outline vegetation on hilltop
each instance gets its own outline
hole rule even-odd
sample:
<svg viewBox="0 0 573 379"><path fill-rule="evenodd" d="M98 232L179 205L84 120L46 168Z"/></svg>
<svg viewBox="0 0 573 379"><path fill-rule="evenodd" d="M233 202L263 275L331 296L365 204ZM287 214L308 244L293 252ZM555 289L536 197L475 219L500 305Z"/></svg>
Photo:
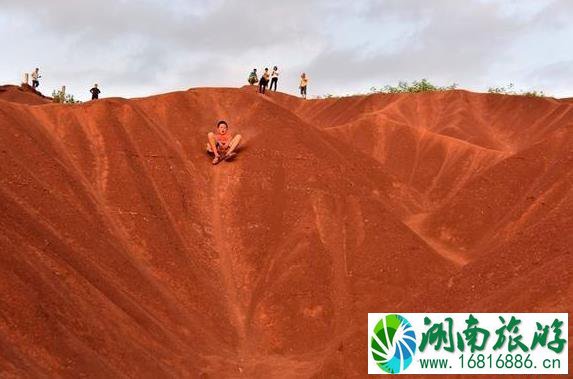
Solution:
<svg viewBox="0 0 573 379"><path fill-rule="evenodd" d="M544 91L539 91L535 90L525 91L521 90L519 91L515 90L513 83L509 83L507 86L491 87L488 88L488 93L498 94L511 95L523 96L536 97L545 97Z"/></svg>
<svg viewBox="0 0 573 379"><path fill-rule="evenodd" d="M405 81L399 81L397 85L386 85L382 87L371 87L369 92L365 93L360 93L341 95L339 96L330 94L326 94L321 96L317 96L317 99L350 97L355 96L360 96L378 93L386 94L405 93L417 93L441 91L448 91L458 89L458 84L454 83L444 86L435 85L425 78L418 81L409 82ZM521 91L515 90L514 86L511 82L508 86L488 87L488 93L510 95L536 97L545 97L546 95L541 91L533 90L527 91L519 90Z"/></svg>
<svg viewBox="0 0 573 379"><path fill-rule="evenodd" d="M68 104L74 104L81 103L81 101L75 99L73 94L67 94L64 89L59 89L61 90L54 90L52 93L53 102L57 103Z"/></svg>

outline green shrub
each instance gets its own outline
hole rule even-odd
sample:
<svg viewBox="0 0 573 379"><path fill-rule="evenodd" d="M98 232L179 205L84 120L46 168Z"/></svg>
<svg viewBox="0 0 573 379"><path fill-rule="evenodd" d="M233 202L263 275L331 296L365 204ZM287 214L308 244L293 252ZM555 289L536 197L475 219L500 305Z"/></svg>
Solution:
<svg viewBox="0 0 573 379"><path fill-rule="evenodd" d="M74 104L81 103L81 101L75 99L73 95L71 94L67 94L62 90L54 90L52 93L53 102L57 103L68 104Z"/></svg>
<svg viewBox="0 0 573 379"><path fill-rule="evenodd" d="M447 86L442 86L434 85L426 79L410 82L400 80L396 86L386 85L380 88L374 87L370 87L370 92L365 94L363 93L350 94L338 96L330 94L315 97L318 99L339 98L355 96L359 96L377 93L391 94L396 93L415 93L456 90L459 86L455 83ZM509 83L507 86L491 87L488 89L488 93L510 95L537 97L545 97L546 95L541 91L534 90L528 91L516 91L513 83Z"/></svg>
<svg viewBox="0 0 573 379"><path fill-rule="evenodd" d="M453 90L457 88L456 82L448 86L438 86L433 84L426 79L421 80L410 83L406 81L400 81L397 86L387 85L381 88L371 87L370 92L373 93L416 93L438 91L444 91Z"/></svg>
<svg viewBox="0 0 573 379"><path fill-rule="evenodd" d="M507 86L495 87L491 87L488 89L488 93L496 94L513 95L517 96L540 97L544 97L546 96L543 91L532 90L528 91L519 91L515 90L513 83L509 83Z"/></svg>
<svg viewBox="0 0 573 379"><path fill-rule="evenodd" d="M520 94L524 96L535 97L546 97L546 96L543 91L542 91L532 90L534 91L529 91L523 92Z"/></svg>
<svg viewBox="0 0 573 379"><path fill-rule="evenodd" d="M506 86L496 87L489 87L488 89L488 93L499 94L513 95L517 94L514 89L514 84L512 83L508 83L510 84Z"/></svg>

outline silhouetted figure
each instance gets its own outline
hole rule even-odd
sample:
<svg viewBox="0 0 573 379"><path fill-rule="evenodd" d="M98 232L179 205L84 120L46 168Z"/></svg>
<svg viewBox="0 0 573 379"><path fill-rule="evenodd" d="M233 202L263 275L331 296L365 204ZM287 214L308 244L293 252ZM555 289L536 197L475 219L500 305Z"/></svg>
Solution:
<svg viewBox="0 0 573 379"><path fill-rule="evenodd" d="M31 75L32 79L32 87L35 89L39 87L39 78L41 78L41 75L39 75L39 68L35 68Z"/></svg>
<svg viewBox="0 0 573 379"><path fill-rule="evenodd" d="M273 70L271 74L271 81L269 89L272 91L273 89L273 84L274 86L274 90L276 93L278 80L279 72L277 66L274 66Z"/></svg>
<svg viewBox="0 0 573 379"><path fill-rule="evenodd" d="M97 100L99 97L99 95L101 92L98 87L98 84L94 84L94 86L91 90L90 88L90 92L92 95L92 100Z"/></svg>
<svg viewBox="0 0 573 379"><path fill-rule="evenodd" d="M265 70L262 76L261 77L259 84L259 93L265 94L265 92L267 85L268 85L270 76L268 67L267 69L266 67Z"/></svg>

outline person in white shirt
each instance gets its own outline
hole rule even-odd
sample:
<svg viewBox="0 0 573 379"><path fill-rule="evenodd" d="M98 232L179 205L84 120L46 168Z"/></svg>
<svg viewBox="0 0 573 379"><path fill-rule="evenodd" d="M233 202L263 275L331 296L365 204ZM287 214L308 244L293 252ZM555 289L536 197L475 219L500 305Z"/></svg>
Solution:
<svg viewBox="0 0 573 379"><path fill-rule="evenodd" d="M273 84L274 86L274 90L276 93L278 80L279 72L277 66L274 66L273 70L271 74L271 78L270 89L272 92L273 88Z"/></svg>
<svg viewBox="0 0 573 379"><path fill-rule="evenodd" d="M32 79L32 86L35 90L39 85L39 78L41 78L41 76L39 74L39 68L35 68L31 75Z"/></svg>

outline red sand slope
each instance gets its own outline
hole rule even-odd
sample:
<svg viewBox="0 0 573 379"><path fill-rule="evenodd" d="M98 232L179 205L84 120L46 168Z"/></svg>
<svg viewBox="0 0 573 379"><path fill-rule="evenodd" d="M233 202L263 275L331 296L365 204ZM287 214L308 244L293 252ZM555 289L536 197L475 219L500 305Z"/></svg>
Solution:
<svg viewBox="0 0 573 379"><path fill-rule="evenodd" d="M29 85L16 86L12 85L5 85L0 87L0 100L18 103L32 105L48 104L53 100L44 96L39 92L35 90Z"/></svg>
<svg viewBox="0 0 573 379"><path fill-rule="evenodd" d="M28 106L34 101L4 98L0 106L0 372L15 376L246 377L359 377L366 372L366 313L381 311L569 311L571 296L571 256L573 215L573 104L564 101L473 94L461 91L416 95L395 95L304 101L279 93L265 97L249 89L199 89L133 100L109 99L73 106L52 105ZM246 141L236 161L213 167L203 151L206 134L219 118L228 120L233 130L242 133Z"/></svg>

